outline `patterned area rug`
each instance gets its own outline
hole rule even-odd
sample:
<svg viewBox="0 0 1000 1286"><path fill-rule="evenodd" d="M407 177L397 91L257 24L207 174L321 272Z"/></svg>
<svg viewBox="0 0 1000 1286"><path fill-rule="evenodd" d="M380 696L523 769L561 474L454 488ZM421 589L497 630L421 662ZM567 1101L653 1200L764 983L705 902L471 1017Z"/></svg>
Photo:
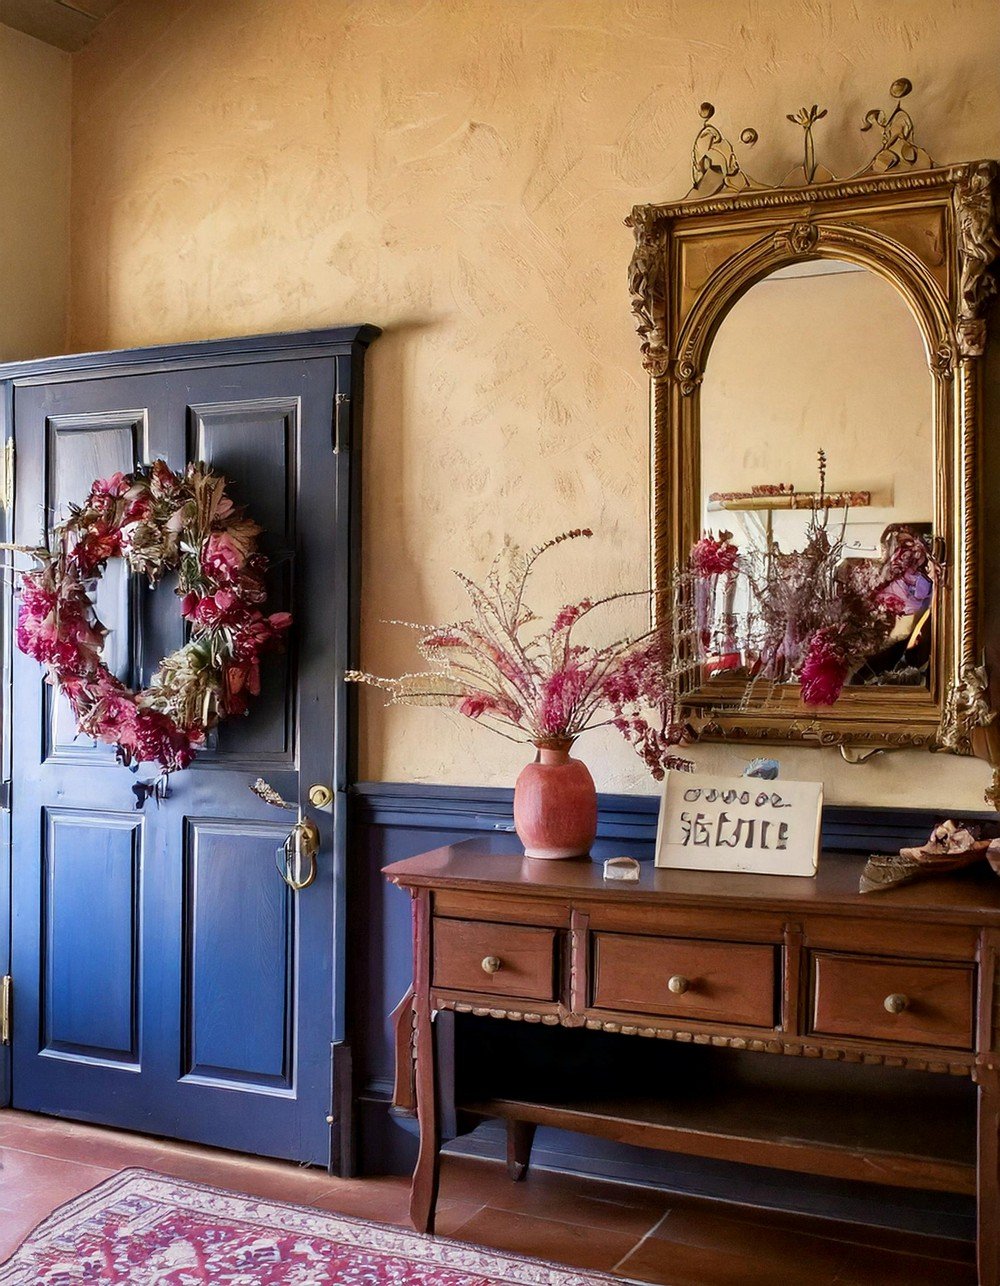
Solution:
<svg viewBox="0 0 1000 1286"><path fill-rule="evenodd" d="M203 1286L398 1286L607 1286L623 1279L585 1273L303 1207L254 1198L130 1168L59 1208L42 1222L0 1270L2 1286Z"/></svg>

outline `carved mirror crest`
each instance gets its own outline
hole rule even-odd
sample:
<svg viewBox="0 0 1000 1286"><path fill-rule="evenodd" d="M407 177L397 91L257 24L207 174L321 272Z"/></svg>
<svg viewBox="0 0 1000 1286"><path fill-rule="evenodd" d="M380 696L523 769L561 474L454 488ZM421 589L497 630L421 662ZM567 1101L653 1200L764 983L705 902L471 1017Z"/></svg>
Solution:
<svg viewBox="0 0 1000 1286"><path fill-rule="evenodd" d="M876 135L876 153L856 175L838 180L820 163L814 135L827 113L814 106L787 117L802 129L803 159L778 187L763 185L747 172L705 103L692 151L692 190L677 204L635 206L627 222L636 236L629 281L643 361L652 383L652 561L657 612L668 630L676 616L676 573L704 533L724 534L779 581L781 552L802 549L813 521L828 524L843 560L876 560L903 541L926 551L929 571L904 586L905 608L875 652L852 664L839 699L828 705L805 704L798 667L790 662L781 681L758 686L747 679L764 664L746 640L703 639L685 701L706 736L877 748L926 746L964 753L1000 744L987 699L978 597L981 562L978 464L982 418L979 369L986 344L986 312L996 284L991 268L1000 251L995 210L999 166L992 160L939 167L918 143L912 118L902 105L912 86L902 79L891 86L892 107L868 111L861 128ZM747 148L757 141L756 130L739 135ZM727 608L739 616L738 589Z"/></svg>

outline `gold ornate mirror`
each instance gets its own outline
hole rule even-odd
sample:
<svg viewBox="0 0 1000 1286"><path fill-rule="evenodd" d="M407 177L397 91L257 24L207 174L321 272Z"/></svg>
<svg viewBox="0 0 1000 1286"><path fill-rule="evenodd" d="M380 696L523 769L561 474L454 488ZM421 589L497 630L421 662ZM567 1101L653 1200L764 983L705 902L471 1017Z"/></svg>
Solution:
<svg viewBox="0 0 1000 1286"><path fill-rule="evenodd" d="M838 700L824 707L803 702L796 665L787 666L782 681L748 689L747 675L763 665L747 648L694 665L686 702L706 736L863 747L933 747L968 753L993 717L986 703L979 612L980 549L978 479L981 427L980 366L986 343L986 311L995 283L990 269L999 251L995 213L998 166L992 160L937 167L915 141L912 120L902 105L910 82L895 82L893 110L869 112L862 127L881 137L876 154L855 176L838 181L818 162L813 133L825 114L812 107L787 118L803 130L803 162L780 186L768 187L749 177L706 103L692 153L693 190L678 204L637 206L628 220L637 241L629 273L632 303L652 392L652 562L657 612L668 628L676 617L675 574L703 533L731 533L732 542L771 568L778 551L801 549L810 518L831 524L844 560L872 560L899 541L920 542L932 571L908 585L906 607L877 651L852 667ZM816 475L819 451L827 456L824 477ZM745 129L741 142L752 146L757 133Z"/></svg>

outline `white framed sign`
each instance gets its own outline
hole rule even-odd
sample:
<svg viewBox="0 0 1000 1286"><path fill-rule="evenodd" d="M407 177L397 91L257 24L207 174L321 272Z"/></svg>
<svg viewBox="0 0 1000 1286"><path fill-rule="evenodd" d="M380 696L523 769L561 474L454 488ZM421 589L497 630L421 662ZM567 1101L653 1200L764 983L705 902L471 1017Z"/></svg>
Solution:
<svg viewBox="0 0 1000 1286"><path fill-rule="evenodd" d="M659 813L655 859L656 867L777 875L812 876L817 872L823 797L821 782L766 780L748 777L725 778L673 770L666 775Z"/></svg>

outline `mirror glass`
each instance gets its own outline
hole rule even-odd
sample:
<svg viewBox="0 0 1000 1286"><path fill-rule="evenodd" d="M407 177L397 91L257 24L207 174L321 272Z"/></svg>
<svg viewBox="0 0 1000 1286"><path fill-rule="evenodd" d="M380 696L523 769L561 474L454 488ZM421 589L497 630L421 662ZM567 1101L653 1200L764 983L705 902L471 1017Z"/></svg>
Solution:
<svg viewBox="0 0 1000 1286"><path fill-rule="evenodd" d="M791 606L778 604L788 620L767 619L755 587L768 582L774 596L796 594L795 579L826 580L827 599L849 595L860 586L892 605L893 624L876 631L863 660L855 648L844 664L844 686L928 686L934 575L926 557L932 546L934 509L933 381L917 323L892 285L865 269L842 261L815 260L786 266L753 285L726 314L710 347L701 392L701 530L717 538L727 531L740 552L740 575L722 576L711 586L712 611L699 619L705 678L728 671L743 678L759 674L778 682L798 681L805 650ZM835 551L818 572L797 554L826 539ZM825 477L820 478L819 451L826 455ZM884 580L887 566L901 575Z"/></svg>

